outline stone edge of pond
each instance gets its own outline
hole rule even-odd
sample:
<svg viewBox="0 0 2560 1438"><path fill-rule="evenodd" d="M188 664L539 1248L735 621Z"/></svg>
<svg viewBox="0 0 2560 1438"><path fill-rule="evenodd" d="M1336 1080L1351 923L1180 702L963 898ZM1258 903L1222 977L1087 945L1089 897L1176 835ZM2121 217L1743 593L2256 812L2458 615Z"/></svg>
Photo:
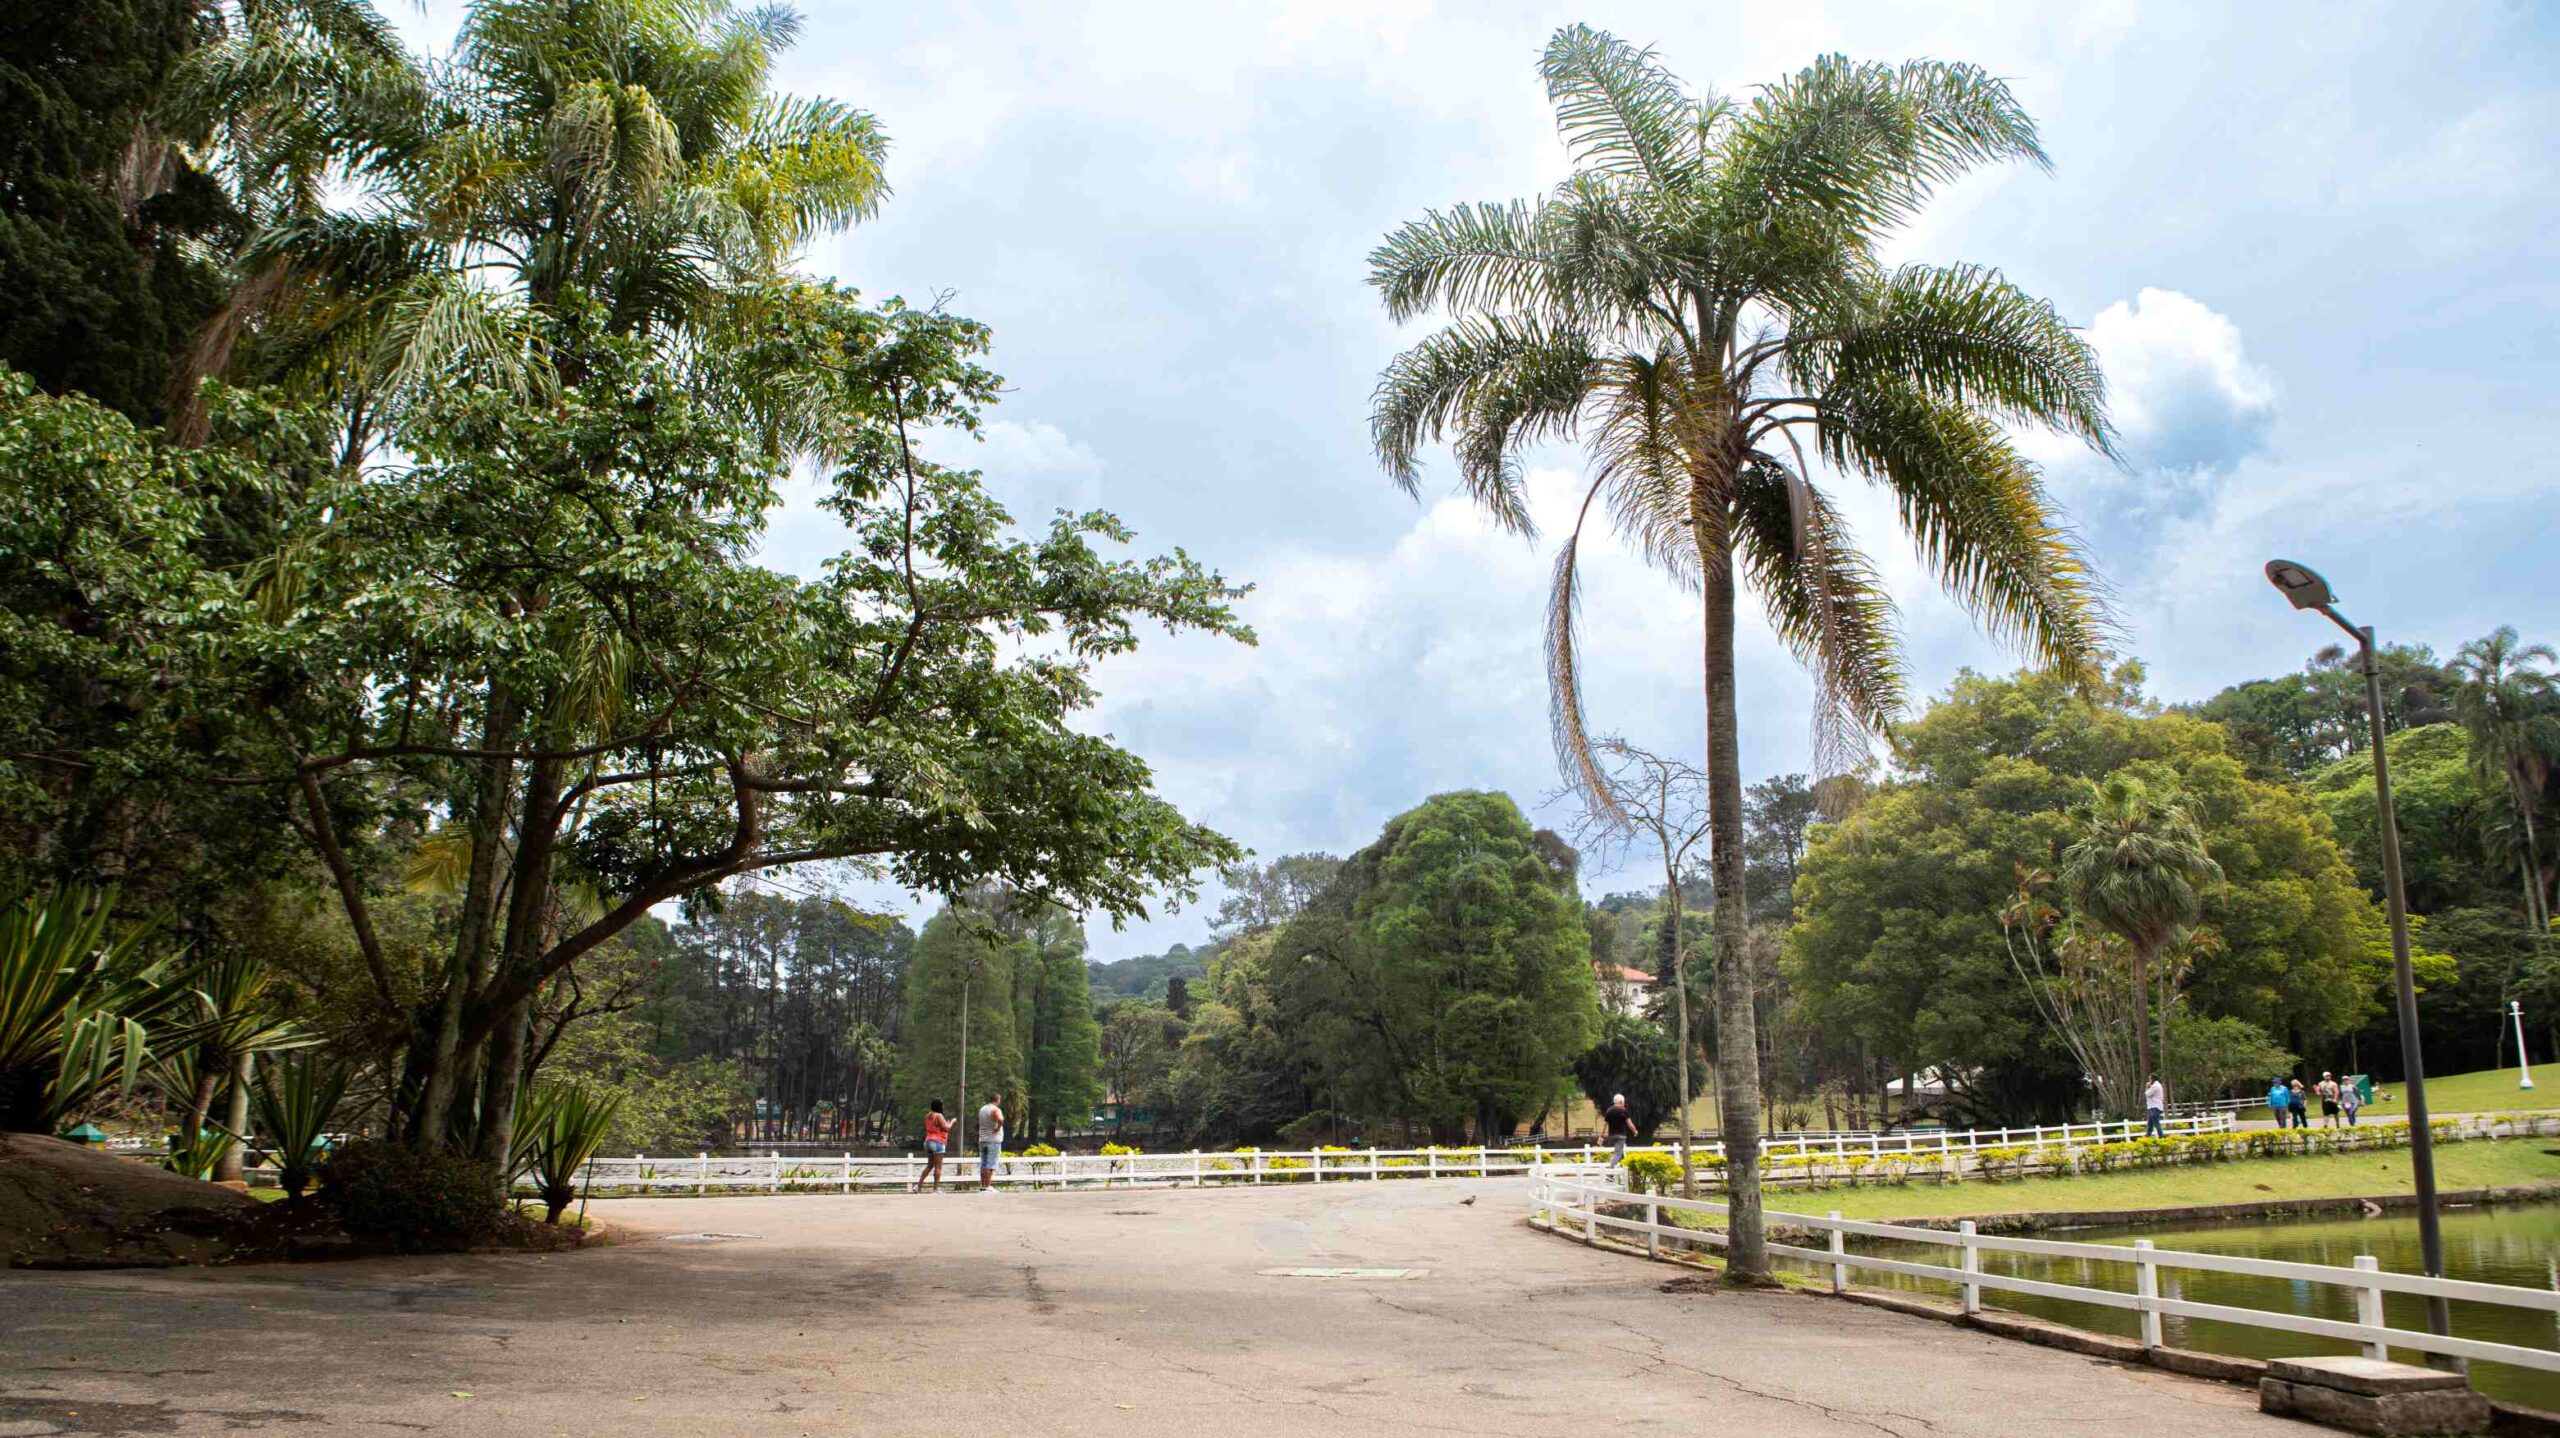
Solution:
<svg viewBox="0 0 2560 1438"><path fill-rule="evenodd" d="M2109 1210L2001 1212L1920 1217L1888 1217L1863 1221L1934 1230L1952 1230L1969 1218L1983 1234L2041 1233L2067 1229L2359 1211L2368 1206L2388 1211L2414 1209L2415 1195L2404 1193L2295 1199L2270 1199L2224 1204ZM2439 1206L2497 1205L2560 1198L2560 1181L2439 1193ZM1792 1243L1815 1231L1773 1222L1769 1231L1774 1238L1784 1233Z"/></svg>

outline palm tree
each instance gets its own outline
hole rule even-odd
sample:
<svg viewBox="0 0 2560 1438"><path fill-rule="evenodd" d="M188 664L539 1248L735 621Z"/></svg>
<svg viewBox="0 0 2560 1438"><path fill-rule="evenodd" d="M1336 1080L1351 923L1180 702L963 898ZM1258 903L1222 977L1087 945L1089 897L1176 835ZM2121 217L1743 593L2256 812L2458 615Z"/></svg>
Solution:
<svg viewBox="0 0 2560 1438"><path fill-rule="evenodd" d="M2197 822L2174 789L2149 785L2130 773L2117 772L2096 787L2082 821L2081 831L2064 853L2059 876L2081 916L2123 940L2131 958L2137 1094L2153 1076L2153 1030L2148 989L2150 966L2191 928L2201 912L2198 886L2220 880L2222 871L2207 852Z"/></svg>
<svg viewBox="0 0 2560 1438"><path fill-rule="evenodd" d="M690 344L740 328L740 300L814 238L872 215L885 195L886 137L869 114L836 101L779 95L768 88L773 64L800 34L798 17L779 5L739 9L721 0L473 0L450 61L418 70L382 57L330 89L349 122L309 146L338 156L365 191L361 205L274 204L243 248L241 269L256 278L210 325L194 376L218 372L243 326L269 316L265 368L330 396L347 420L349 458L364 455L406 396L465 361L534 393L568 357L544 354L535 317L571 301L590 308L602 331ZM215 66L195 88L200 109L219 116L272 103L272 69L245 63Z"/></svg>
<svg viewBox="0 0 2560 1438"><path fill-rule="evenodd" d="M2007 441L2006 422L2054 429L2109 451L2102 382L2091 348L2052 309L1983 267L1884 266L1877 249L1945 181L1990 161L2045 162L2032 124L2002 83L1971 66L1930 62L1888 66L1828 57L1742 103L1690 93L1646 51L1580 25L1554 35L1541 67L1577 169L1546 198L1435 211L1395 231L1371 254L1371 280L1398 321L1445 310L1451 323L1399 356L1379 379L1372 436L1385 467L1410 493L1422 444L1450 439L1463 489L1508 528L1531 532L1520 451L1550 439L1585 441L1595 468L1556 563L1547 642L1555 739L1566 778L1598 808L1610 804L1583 718L1574 645L1581 529L1602 501L1619 533L1701 602L1722 1128L1729 1158L1731 1278L1768 1282L1758 1176L1760 1086L1749 961L1735 647L1739 587L1747 580L1777 633L1815 676L1818 754L1837 765L1888 728L1905 702L1892 602L1817 482L1826 472L1880 483L1942 581L1994 634L2075 678L2093 677L2106 626L2093 577L2030 464Z"/></svg>
<svg viewBox="0 0 2560 1438"><path fill-rule="evenodd" d="M2555 754L2560 754L2560 677L2544 667L2560 661L2548 644L2524 645L2512 625L2463 645L2448 666L2459 679L2454 711L2470 737L2472 762L2483 779L2505 789L2511 815L2510 846L2515 849L2525 905L2525 919L2539 946L2547 942L2549 918L2540 871L2541 860L2536 818Z"/></svg>

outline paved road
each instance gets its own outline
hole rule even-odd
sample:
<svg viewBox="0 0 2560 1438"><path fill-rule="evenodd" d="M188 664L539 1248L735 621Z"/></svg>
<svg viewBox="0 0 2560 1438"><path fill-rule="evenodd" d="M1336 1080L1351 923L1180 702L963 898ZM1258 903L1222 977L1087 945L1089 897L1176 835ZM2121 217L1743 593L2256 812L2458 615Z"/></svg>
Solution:
<svg viewBox="0 0 2560 1438"><path fill-rule="evenodd" d="M946 1432L1259 1438L1334 1432L1536 1435L1717 1430L1746 1435L2303 1434L2314 1430L2258 1415L2242 1390L2107 1364L1819 1298L1661 1292L1674 1270L1536 1235L1519 1222L1516 1179L1167 1192L637 1200L597 1206L633 1240L601 1251L182 1272L0 1275L0 1433L219 1433L307 1428L332 1434L872 1434ZM1399 1279L1268 1276L1264 1270L1307 1267L1425 1269Z"/></svg>

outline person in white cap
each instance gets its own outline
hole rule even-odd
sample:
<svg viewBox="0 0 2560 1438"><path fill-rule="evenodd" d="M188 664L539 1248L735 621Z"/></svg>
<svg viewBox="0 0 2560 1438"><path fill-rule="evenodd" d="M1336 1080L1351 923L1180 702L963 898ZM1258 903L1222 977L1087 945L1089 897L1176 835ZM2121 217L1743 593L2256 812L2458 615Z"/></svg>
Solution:
<svg viewBox="0 0 2560 1438"><path fill-rule="evenodd" d="M1603 1115L1612 1150L1611 1167L1622 1166L1626 1158L1629 1141L1633 1134L1633 1126L1624 1095L1620 1093L1612 1095L1612 1103Z"/></svg>

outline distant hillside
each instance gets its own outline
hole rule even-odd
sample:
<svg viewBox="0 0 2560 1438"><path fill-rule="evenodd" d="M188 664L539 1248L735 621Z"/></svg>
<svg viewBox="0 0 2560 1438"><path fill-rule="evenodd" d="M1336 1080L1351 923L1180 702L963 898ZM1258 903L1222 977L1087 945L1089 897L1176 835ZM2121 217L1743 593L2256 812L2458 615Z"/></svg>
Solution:
<svg viewBox="0 0 2560 1438"><path fill-rule="evenodd" d="M1178 943L1163 954L1137 956L1113 962L1090 964L1089 982L1093 998L1098 1002L1113 998L1146 998L1161 1001L1165 995L1167 982L1174 977L1197 978L1205 974L1206 961L1215 950L1209 946L1196 950Z"/></svg>

